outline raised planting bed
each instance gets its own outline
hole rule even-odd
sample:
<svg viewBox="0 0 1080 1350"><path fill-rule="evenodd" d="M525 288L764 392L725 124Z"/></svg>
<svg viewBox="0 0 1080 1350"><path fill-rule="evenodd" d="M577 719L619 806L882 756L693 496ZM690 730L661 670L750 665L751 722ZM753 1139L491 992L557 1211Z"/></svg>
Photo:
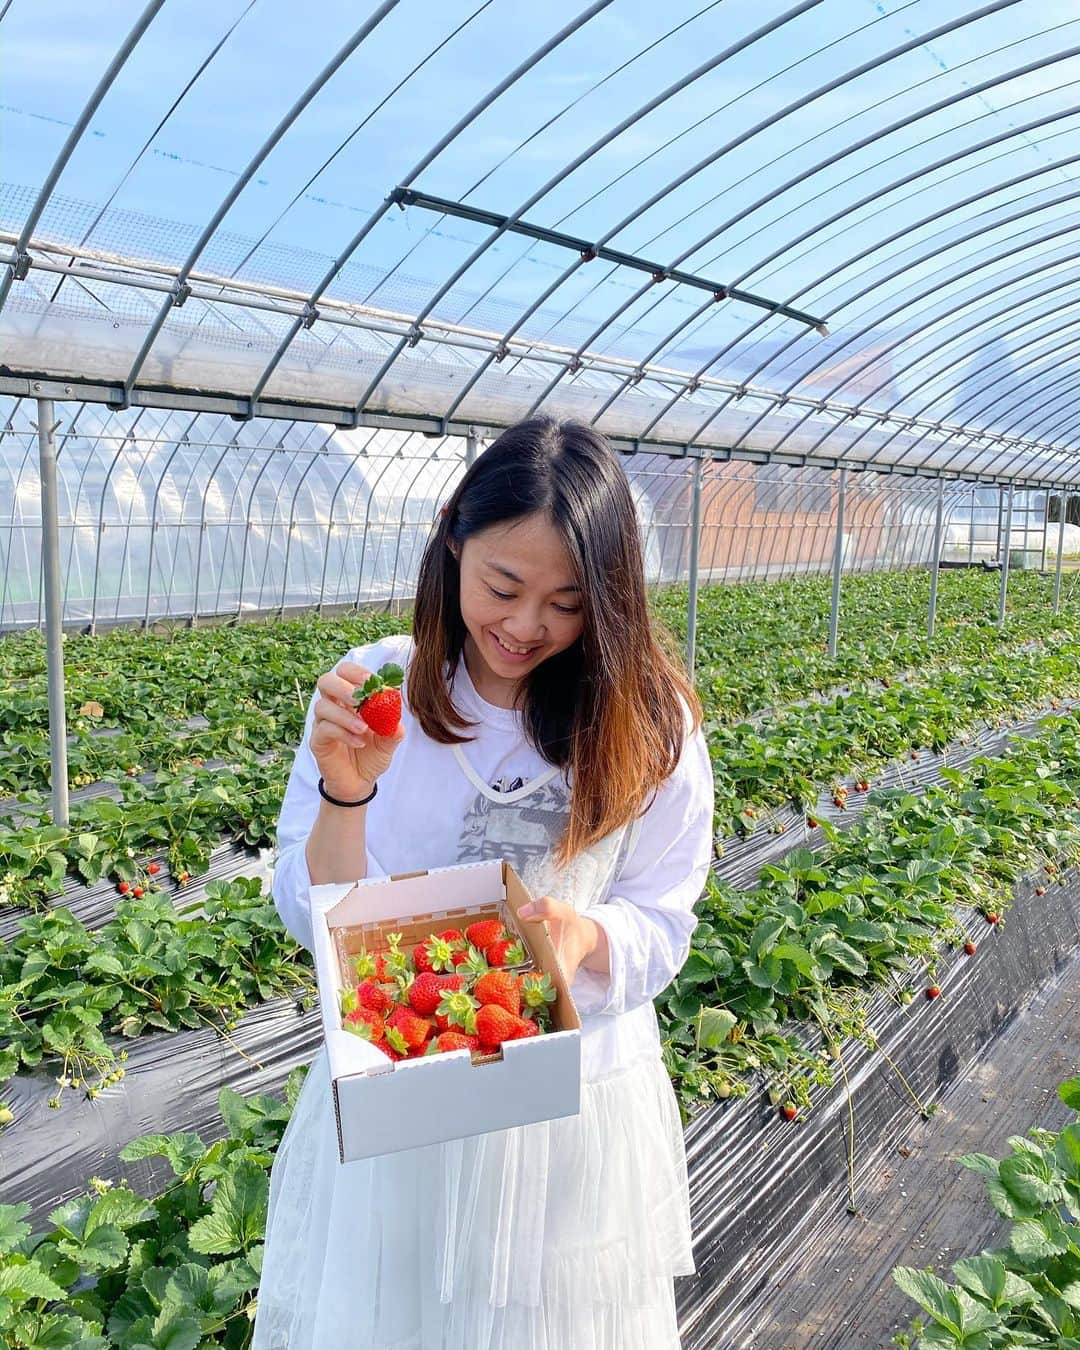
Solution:
<svg viewBox="0 0 1080 1350"><path fill-rule="evenodd" d="M761 1332L786 1271L804 1259L806 1242L823 1217L858 1209L863 1187L870 1184L921 1115L919 1102L929 1108L1010 1024L1020 1009L1080 951L1080 875L1073 871L1036 898L1033 889L1045 879L1040 871L1018 886L1007 921L992 925L972 912L964 927L979 949L972 959L961 950L942 954L934 977L942 995L931 1000L921 994L905 1006L884 988L871 995L866 1015L876 1048L850 1040L843 1047L837 1084L810 1088L812 1109L786 1122L763 1091L715 1103L691 1119L686 1131L698 1274L678 1282L677 1296L684 1350L740 1347L755 1329ZM753 1344L778 1350L765 1333ZM927 985L915 968L912 983Z"/></svg>

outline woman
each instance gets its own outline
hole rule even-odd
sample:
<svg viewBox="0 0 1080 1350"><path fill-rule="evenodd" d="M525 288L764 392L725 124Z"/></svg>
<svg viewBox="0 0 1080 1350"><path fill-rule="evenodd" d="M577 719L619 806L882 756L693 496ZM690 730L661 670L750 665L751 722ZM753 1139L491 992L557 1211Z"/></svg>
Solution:
<svg viewBox="0 0 1080 1350"><path fill-rule="evenodd" d="M320 678L283 803L273 893L286 927L310 947L309 886L500 857L512 863L535 899L521 917L548 926L582 1020L582 1093L580 1115L340 1165L324 1050L312 1065L273 1168L254 1350L672 1350L679 1345L672 1277L693 1273L684 1148L677 1103L662 1061L653 998L672 980L687 955L711 852L713 788L699 702L677 659L667 654L650 627L637 521L626 477L604 438L585 426L536 418L508 430L469 468L447 505L422 559L411 637L390 637L356 650ZM360 718L351 695L371 671L392 660L405 668L403 721L391 738L375 735Z"/></svg>

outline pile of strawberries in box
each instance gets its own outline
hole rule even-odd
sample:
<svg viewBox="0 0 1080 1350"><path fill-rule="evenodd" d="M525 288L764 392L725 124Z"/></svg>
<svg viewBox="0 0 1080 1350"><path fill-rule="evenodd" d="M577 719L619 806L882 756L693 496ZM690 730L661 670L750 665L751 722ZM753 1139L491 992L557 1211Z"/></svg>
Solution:
<svg viewBox="0 0 1080 1350"><path fill-rule="evenodd" d="M504 1041L534 1036L551 1028L551 1005L557 997L549 976L535 969L524 947L497 918L482 918L460 930L453 927L427 936L408 951L401 947L401 934L386 934L386 948L350 958L357 982L342 992L341 1007L343 1027L371 1042L393 1061L468 1048L475 1058L496 1053Z"/></svg>

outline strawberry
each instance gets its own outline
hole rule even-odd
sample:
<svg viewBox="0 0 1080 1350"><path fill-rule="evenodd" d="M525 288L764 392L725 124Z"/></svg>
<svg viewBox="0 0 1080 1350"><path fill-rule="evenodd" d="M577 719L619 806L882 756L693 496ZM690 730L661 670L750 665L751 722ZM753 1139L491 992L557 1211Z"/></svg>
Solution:
<svg viewBox="0 0 1080 1350"><path fill-rule="evenodd" d="M532 1037L540 1034L541 1029L537 1022L523 1018L514 1039L523 1039Z"/></svg>
<svg viewBox="0 0 1080 1350"><path fill-rule="evenodd" d="M991 924L997 924L999 920L999 915L995 912L991 912L986 915L987 921Z"/></svg>
<svg viewBox="0 0 1080 1350"><path fill-rule="evenodd" d="M120 894L127 894L130 889L130 884L126 881L120 881L117 888Z"/></svg>
<svg viewBox="0 0 1080 1350"><path fill-rule="evenodd" d="M359 1006L381 1015L386 1013L391 1007L391 1000L385 989L373 979L369 978L362 981L356 991Z"/></svg>
<svg viewBox="0 0 1080 1350"><path fill-rule="evenodd" d="M474 1034L476 1010L479 1005L477 1000L463 990L449 990L444 993L435 1013L436 1030L442 1030L440 1018L446 1019L446 1030L462 1029L469 1034Z"/></svg>
<svg viewBox="0 0 1080 1350"><path fill-rule="evenodd" d="M928 999L934 999L940 996L941 991L940 987L936 985L932 985L925 990Z"/></svg>
<svg viewBox="0 0 1080 1350"><path fill-rule="evenodd" d="M156 861L150 861L147 865L147 873L151 876L157 875L160 870L160 864Z"/></svg>
<svg viewBox="0 0 1080 1350"><path fill-rule="evenodd" d="M415 945L412 952L412 960L417 971L422 974L433 973L433 968L429 947L427 939Z"/></svg>
<svg viewBox="0 0 1080 1350"><path fill-rule="evenodd" d="M370 978L384 981L387 977L385 966L385 955L381 952L373 954L365 951L351 958L351 963L360 981Z"/></svg>
<svg viewBox="0 0 1080 1350"><path fill-rule="evenodd" d="M517 1038L521 1028L522 1020L498 1004L492 1003L483 1006L476 1012L476 1030L481 1051L492 1051L501 1046L504 1041Z"/></svg>
<svg viewBox="0 0 1080 1350"><path fill-rule="evenodd" d="M515 939L504 939L489 945L486 949L487 962L494 967L500 967L520 964L526 961L527 955L520 941Z"/></svg>
<svg viewBox="0 0 1080 1350"><path fill-rule="evenodd" d="M390 1033L397 1031L406 1044L407 1050L416 1048L424 1044L432 1031L432 1025L416 1014L411 1008L399 1004L386 1019L387 1039L393 1044Z"/></svg>
<svg viewBox="0 0 1080 1350"><path fill-rule="evenodd" d="M398 1033L392 1029L387 1034L387 1039L372 1043L393 1061L398 1061L406 1057L407 1050L398 1048L396 1044L391 1044L389 1038L392 1034L400 1044L405 1044Z"/></svg>
<svg viewBox="0 0 1080 1350"><path fill-rule="evenodd" d="M446 1031L439 1035L436 1042L439 1052L447 1052L462 1049L473 1050L479 1047L478 1037L455 1031Z"/></svg>
<svg viewBox="0 0 1080 1350"><path fill-rule="evenodd" d="M460 930L452 928L440 931L435 936L444 941L452 943L461 943L465 941L464 936Z"/></svg>
<svg viewBox="0 0 1080 1350"><path fill-rule="evenodd" d="M455 968L468 961L468 953L463 950L453 952L451 959L451 963Z"/></svg>
<svg viewBox="0 0 1080 1350"><path fill-rule="evenodd" d="M400 688L405 673L401 667L392 663L381 666L379 671L371 674L362 686L354 691L353 697L359 704L359 714L376 735L387 737L393 735L401 718L402 704Z"/></svg>
<svg viewBox="0 0 1080 1350"><path fill-rule="evenodd" d="M472 992L481 1005L497 1005L515 1018L519 1016L521 1008L521 994L516 980L508 973L498 970L494 970L478 978Z"/></svg>
<svg viewBox="0 0 1080 1350"><path fill-rule="evenodd" d="M967 955L974 955L977 949L975 943L971 941L967 941L964 945L964 950Z"/></svg>
<svg viewBox="0 0 1080 1350"><path fill-rule="evenodd" d="M797 1107L792 1103L786 1102L781 1109L783 1117L789 1121L793 1120L797 1115Z"/></svg>
<svg viewBox="0 0 1080 1350"><path fill-rule="evenodd" d="M466 928L465 935L469 943L478 948L484 950L504 937L505 933L504 925L497 919L487 919L474 922Z"/></svg>
<svg viewBox="0 0 1080 1350"><path fill-rule="evenodd" d="M441 1002L444 990L440 976L433 972L419 974L409 988L407 995L409 1004L413 1010L424 1016L432 1015Z"/></svg>
<svg viewBox="0 0 1080 1350"><path fill-rule="evenodd" d="M1034 894L1037 896L1041 896L1045 894L1046 890L1045 886L1040 886L1034 887Z"/></svg>
<svg viewBox="0 0 1080 1350"><path fill-rule="evenodd" d="M379 1014L362 1007L357 1007L345 1015L343 1022L345 1029L354 1033L369 1041L376 1042L381 1041L385 1035L385 1027L383 1019Z"/></svg>
<svg viewBox="0 0 1080 1350"><path fill-rule="evenodd" d="M819 821L813 816L807 818L807 827L812 830L819 827Z"/></svg>

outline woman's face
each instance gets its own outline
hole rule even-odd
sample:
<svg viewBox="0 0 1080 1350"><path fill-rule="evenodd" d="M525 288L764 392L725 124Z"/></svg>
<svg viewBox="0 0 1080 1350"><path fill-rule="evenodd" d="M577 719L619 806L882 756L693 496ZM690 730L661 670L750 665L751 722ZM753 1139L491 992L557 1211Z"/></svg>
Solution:
<svg viewBox="0 0 1080 1350"><path fill-rule="evenodd" d="M514 690L522 678L543 661L574 644L584 627L582 597L560 534L541 512L504 525L493 526L468 538L460 548L451 540L450 547L459 557L461 613L468 634L465 644L466 665L479 693L490 702L513 707Z"/></svg>

